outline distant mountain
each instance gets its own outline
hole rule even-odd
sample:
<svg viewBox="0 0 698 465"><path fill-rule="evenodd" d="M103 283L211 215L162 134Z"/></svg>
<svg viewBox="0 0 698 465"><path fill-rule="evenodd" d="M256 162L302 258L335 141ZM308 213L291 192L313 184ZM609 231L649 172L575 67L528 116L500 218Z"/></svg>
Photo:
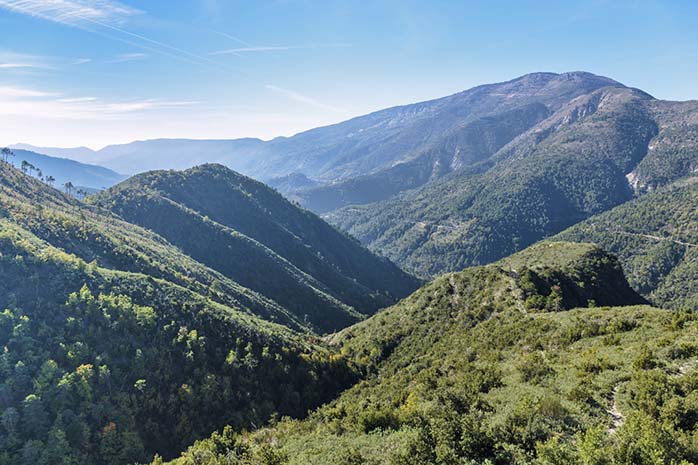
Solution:
<svg viewBox="0 0 698 465"><path fill-rule="evenodd" d="M68 158L85 163L95 163L98 158L95 151L87 147L55 148L57 147L43 147L35 146L28 144L21 143L10 146L12 149L23 150L34 152L60 158Z"/></svg>
<svg viewBox="0 0 698 465"><path fill-rule="evenodd" d="M258 139L212 140L158 139L108 146L98 151L97 155L100 163L113 169L132 174L161 169L183 169L206 163L223 163L234 169L238 169L243 166L254 166L257 151L264 143Z"/></svg>
<svg viewBox="0 0 698 465"><path fill-rule="evenodd" d="M23 160L30 163L41 171L44 177L51 176L55 179L55 185L59 187L68 182L72 182L72 185L89 188L95 190L104 189L124 180L126 176L113 171L104 167L82 163L66 158L59 158L21 149L13 149L15 157L11 160L18 168ZM37 174L34 170L31 174Z"/></svg>
<svg viewBox="0 0 698 465"><path fill-rule="evenodd" d="M221 165L209 164L183 171L157 171L138 175L93 197L94 204L112 211L128 221L154 231L198 261L239 283L271 299L287 309L301 321L307 321L322 333L344 327L409 293L416 288L418 282L388 261L375 256L357 242L330 226L314 214L298 208L267 186L237 173Z"/></svg>
<svg viewBox="0 0 698 465"><path fill-rule="evenodd" d="M268 185L278 190L283 193L296 192L296 191L314 188L320 186L320 182L313 180L301 173L293 173L279 177L268 179L264 182Z"/></svg>
<svg viewBox="0 0 698 465"><path fill-rule="evenodd" d="M370 204L346 207L326 215L329 220L402 266L423 276L433 276L443 272L494 261L589 217L619 205L660 186L693 175L698 166L698 140L694 136L698 118L698 102L662 102L639 90L612 85L575 97L489 156L469 166L462 167L420 188L401 193L391 199Z"/></svg>
<svg viewBox="0 0 698 465"><path fill-rule="evenodd" d="M95 161L118 171L132 174L153 169L182 169L206 162L222 163L244 174L264 181L297 173L325 184L337 184L330 189L301 195L305 206L316 211L324 211L355 203L382 200L404 190L417 187L454 170L487 157L519 134L542 120L573 98L605 86L622 86L613 80L585 73L536 73L505 83L480 86L445 98L387 109L334 125L318 128L289 137L280 137L267 142L256 139L212 140L161 139L109 146L96 152ZM353 179L368 176L369 190L365 181L356 184ZM379 186L388 179L390 187Z"/></svg>
<svg viewBox="0 0 698 465"><path fill-rule="evenodd" d="M148 462L156 452L168 457L226 424L238 430L260 425L276 414L298 416L333 397L355 378L351 369L308 335L309 327L279 304L239 284L190 257L157 234L126 222L106 210L84 204L0 161L0 344L5 348L0 358L0 390L2 394L1 459L5 463L111 465ZM245 262L252 270L269 271L261 263ZM273 282L275 275L264 275Z"/></svg>
<svg viewBox="0 0 698 465"><path fill-rule="evenodd" d="M698 308L698 178L690 178L656 190L613 209L590 218L557 235L556 239L583 241L596 243L615 254L620 258L631 285L656 305L671 308Z"/></svg>

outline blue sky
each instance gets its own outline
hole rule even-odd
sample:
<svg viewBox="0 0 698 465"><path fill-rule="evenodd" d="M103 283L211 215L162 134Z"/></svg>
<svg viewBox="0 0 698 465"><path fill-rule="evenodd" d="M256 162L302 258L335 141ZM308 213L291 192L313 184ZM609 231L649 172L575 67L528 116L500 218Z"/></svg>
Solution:
<svg viewBox="0 0 698 465"><path fill-rule="evenodd" d="M586 70L641 88L659 98L679 100L698 99L698 1L451 1L169 0L0 0L0 144L26 142L38 145L100 147L107 144L162 137L214 138L259 137L266 139L328 124L389 106L439 97L483 83L507 80L529 72Z"/></svg>

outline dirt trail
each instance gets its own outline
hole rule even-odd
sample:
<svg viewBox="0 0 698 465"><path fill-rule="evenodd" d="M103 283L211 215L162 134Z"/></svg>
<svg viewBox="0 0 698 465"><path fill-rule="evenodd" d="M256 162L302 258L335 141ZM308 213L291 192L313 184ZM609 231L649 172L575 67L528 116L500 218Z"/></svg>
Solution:
<svg viewBox="0 0 698 465"><path fill-rule="evenodd" d="M629 236L638 237L658 241L667 241L671 242L688 247L698 248L698 245L670 238L653 235L637 233L632 233L624 231L616 230L612 230L614 231L609 231L617 234Z"/></svg>
<svg viewBox="0 0 698 465"><path fill-rule="evenodd" d="M612 425L608 429L608 434L613 434L621 427L625 420L625 418L621 411L619 410L617 398L620 388L623 383L619 383L613 389L611 409L607 411L611 415L612 421Z"/></svg>

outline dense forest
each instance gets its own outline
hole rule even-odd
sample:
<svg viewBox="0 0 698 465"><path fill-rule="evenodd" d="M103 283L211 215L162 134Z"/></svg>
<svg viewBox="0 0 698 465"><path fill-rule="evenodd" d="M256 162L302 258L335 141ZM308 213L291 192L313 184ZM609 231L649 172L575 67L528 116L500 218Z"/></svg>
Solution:
<svg viewBox="0 0 698 465"><path fill-rule="evenodd" d="M303 417L309 409L328 401L357 377L355 368L324 346L312 330L315 325L274 301L194 259L156 233L127 222L99 206L88 205L12 167L9 163L0 162L0 303L0 340L4 349L0 358L0 464L122 464L148 461L157 453L170 458L193 442L228 424L237 431L263 425L274 415ZM378 265L389 269L392 265L350 242L374 268L367 272L368 280ZM359 281L362 262L348 262ZM377 283L380 298L390 299L392 294ZM406 279L402 285L409 288L417 282L401 273ZM332 244L325 244L327 256L333 251ZM312 214L310 221L322 222Z"/></svg>
<svg viewBox="0 0 698 465"><path fill-rule="evenodd" d="M144 173L99 194L90 200L96 206L109 209L128 221L145 227L159 234L191 257L237 282L281 304L299 319L313 325L321 332L338 329L354 322L416 289L419 282L388 261L375 256L353 239L335 229L313 214L299 208L265 185L237 173L221 165L208 164L181 172L165 171Z"/></svg>

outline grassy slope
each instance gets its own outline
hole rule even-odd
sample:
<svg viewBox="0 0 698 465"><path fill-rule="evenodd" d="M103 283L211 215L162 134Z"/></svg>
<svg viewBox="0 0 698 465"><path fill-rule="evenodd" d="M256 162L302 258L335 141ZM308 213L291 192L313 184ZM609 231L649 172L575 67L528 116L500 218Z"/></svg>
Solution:
<svg viewBox="0 0 698 465"><path fill-rule="evenodd" d="M698 374L693 368L698 351L695 339L698 322L692 314L674 313L645 306L605 307L566 310L581 294L599 301L623 298L627 304L642 301L628 287L615 260L592 246L559 243L538 246L499 263L442 276L391 308L337 334L331 342L364 372L364 379L303 421L288 420L246 436L216 435L190 449L175 463L179 465L223 463L224 452L246 464L430 464L493 463L669 463L670 459L686 458L694 461L698 452L692 442L696 424L693 388L698 381ZM559 312L530 309L526 301L542 292ZM549 286L530 287L532 270ZM609 412L615 408L621 414L616 418ZM566 287L565 281L576 284L576 289Z"/></svg>

